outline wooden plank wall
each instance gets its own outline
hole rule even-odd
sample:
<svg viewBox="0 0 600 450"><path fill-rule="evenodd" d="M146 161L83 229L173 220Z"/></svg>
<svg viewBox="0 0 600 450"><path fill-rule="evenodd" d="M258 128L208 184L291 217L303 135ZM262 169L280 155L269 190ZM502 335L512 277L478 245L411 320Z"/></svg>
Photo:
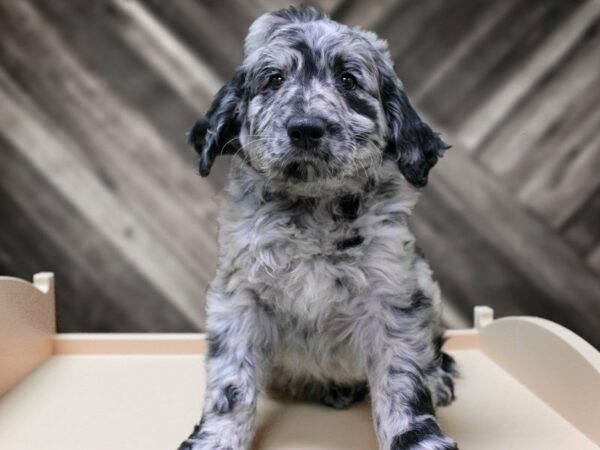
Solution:
<svg viewBox="0 0 600 450"><path fill-rule="evenodd" d="M62 331L188 331L202 329L204 293L214 270L216 255L216 198L228 166L223 160L210 179L196 176L193 153L184 145L184 132L207 107L213 94L240 62L242 41L250 22L263 12L287 5L279 0L170 0L101 0L94 2L0 0L0 273L25 277L38 270L54 270L58 275L59 326ZM435 171L413 218L413 227L440 280L448 305L446 319L451 326L467 325L473 305L491 304L499 315L532 314L556 320L600 347L600 107L600 2L596 0L377 0L324 0L318 3L337 20L370 28L389 40L397 69L417 107L454 147Z"/></svg>

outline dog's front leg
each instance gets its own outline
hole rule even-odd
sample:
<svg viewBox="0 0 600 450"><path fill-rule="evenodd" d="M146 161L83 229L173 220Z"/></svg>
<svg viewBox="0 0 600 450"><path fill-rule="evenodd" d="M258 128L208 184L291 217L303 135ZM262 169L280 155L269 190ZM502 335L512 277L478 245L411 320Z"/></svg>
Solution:
<svg viewBox="0 0 600 450"><path fill-rule="evenodd" d="M409 316L400 321L371 321L373 344L367 365L375 426L381 450L457 450L456 443L442 432L435 416L432 394L425 375L434 366L435 354L432 341L423 324L418 322L417 318Z"/></svg>
<svg viewBox="0 0 600 450"><path fill-rule="evenodd" d="M189 438L180 446L179 450L242 450L248 448L254 434L257 395L262 385L273 345L275 329L268 311L260 307L256 294L248 289L240 289L229 295L225 295L213 288L209 293L207 301L208 310L207 327L209 346L209 352L206 360L207 382L202 418Z"/></svg>

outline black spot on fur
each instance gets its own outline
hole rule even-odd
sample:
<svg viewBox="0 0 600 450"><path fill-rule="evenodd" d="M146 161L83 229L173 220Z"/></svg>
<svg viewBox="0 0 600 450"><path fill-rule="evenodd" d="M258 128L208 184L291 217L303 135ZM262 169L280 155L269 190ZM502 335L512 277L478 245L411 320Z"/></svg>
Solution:
<svg viewBox="0 0 600 450"><path fill-rule="evenodd" d="M218 333L209 331L207 337L209 349L208 350L208 357L211 358L218 357L224 353L225 347L224 339L222 335Z"/></svg>
<svg viewBox="0 0 600 450"><path fill-rule="evenodd" d="M422 290L418 289L411 295L411 308L414 310L423 308L428 307L432 305L432 299L426 295Z"/></svg>
<svg viewBox="0 0 600 450"><path fill-rule="evenodd" d="M381 426L381 418L377 413L375 416L375 427L378 432Z"/></svg>
<svg viewBox="0 0 600 450"><path fill-rule="evenodd" d="M336 248L339 250L345 250L354 247L359 246L363 241L364 243L364 239L361 235L357 235L350 238L340 241L339 240L336 244Z"/></svg>
<svg viewBox="0 0 600 450"><path fill-rule="evenodd" d="M303 38L291 44L291 48L295 50L300 53L302 62L301 65L301 82L304 84L308 83L313 77L317 76L318 72L317 62L316 61L314 51Z"/></svg>
<svg viewBox="0 0 600 450"><path fill-rule="evenodd" d="M373 121L376 121L377 117L377 108L371 103L366 99L361 97L353 91L344 91L344 97L349 107L353 110L359 114L368 118Z"/></svg>
<svg viewBox="0 0 600 450"><path fill-rule="evenodd" d="M334 211L334 218L339 219L351 221L355 220L359 216L360 202L360 198L356 195L345 195L339 199L337 206Z"/></svg>
<svg viewBox="0 0 600 450"><path fill-rule="evenodd" d="M296 162L292 162L285 167L284 172L284 176L291 179L295 179L301 181L307 181L308 177L308 171L306 165Z"/></svg>
<svg viewBox="0 0 600 450"><path fill-rule="evenodd" d="M375 188L375 197L385 198L384 199L393 197L398 194L399 188L398 183L391 181L382 181L377 184Z"/></svg>
<svg viewBox="0 0 600 450"><path fill-rule="evenodd" d="M253 300L259 308L263 310L266 314L270 316L274 316L275 314L273 307L269 304L263 301L263 300L257 292L253 290L250 290L250 294Z"/></svg>
<svg viewBox="0 0 600 450"><path fill-rule="evenodd" d="M350 406L352 404L364 400L369 391L367 383L345 384L339 384L334 382L330 382L327 387L327 390L321 401L327 406L337 409L344 409Z"/></svg>
<svg viewBox="0 0 600 450"><path fill-rule="evenodd" d="M415 385L414 389L413 398L409 401L410 407L416 416L427 414L434 415L435 412L431 394L429 390L422 380L418 380L420 381Z"/></svg>
<svg viewBox="0 0 600 450"><path fill-rule="evenodd" d="M238 387L231 384L228 384L223 390L223 401L219 405L219 409L215 412L218 414L225 414L231 412L239 402L241 398L241 391Z"/></svg>
<svg viewBox="0 0 600 450"><path fill-rule="evenodd" d="M429 418L421 422L416 423L412 429L394 437L390 450L407 450L413 448L427 439L433 437L439 437L443 436L439 426L435 420Z"/></svg>
<svg viewBox="0 0 600 450"><path fill-rule="evenodd" d="M442 351L441 356L441 366L442 370L451 374L455 373L456 371L456 363L453 357Z"/></svg>
<svg viewBox="0 0 600 450"><path fill-rule="evenodd" d="M420 246L416 245L415 246L415 252L416 256L424 260L426 259L425 253L424 252Z"/></svg>
<svg viewBox="0 0 600 450"><path fill-rule="evenodd" d="M392 309L396 312L402 314L410 315L416 313L416 312L430 307L433 301L420 290L416 290L411 296L410 302L409 306L403 306L391 305Z"/></svg>
<svg viewBox="0 0 600 450"><path fill-rule="evenodd" d="M435 412L431 394L431 393L424 381L424 373L417 365L413 363L410 368L403 369L392 366L388 369L389 376L398 376L407 377L410 381L413 388L413 394L408 403L409 407L415 416L427 414L435 415Z"/></svg>
<svg viewBox="0 0 600 450"><path fill-rule="evenodd" d="M434 348L436 356L436 360L439 366L444 371L451 375L457 372L456 366L456 362L454 358L448 354L442 351L442 348L446 339L443 334L439 334L434 340Z"/></svg>
<svg viewBox="0 0 600 450"><path fill-rule="evenodd" d="M448 374L443 374L441 378L442 382L450 392L451 395L446 404L448 404L455 399L454 381L453 381L452 377Z"/></svg>
<svg viewBox="0 0 600 450"><path fill-rule="evenodd" d="M178 448L178 450L192 450L195 444L202 441L208 437L208 433L202 430L204 423L204 418L203 416L199 424L195 425L193 430L191 434Z"/></svg>

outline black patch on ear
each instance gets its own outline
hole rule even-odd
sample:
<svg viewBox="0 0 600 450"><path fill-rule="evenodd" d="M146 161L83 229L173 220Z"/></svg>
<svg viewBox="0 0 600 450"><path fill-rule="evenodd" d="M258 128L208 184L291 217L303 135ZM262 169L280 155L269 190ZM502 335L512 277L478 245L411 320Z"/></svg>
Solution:
<svg viewBox="0 0 600 450"><path fill-rule="evenodd" d="M442 141L438 134L432 131L430 127L422 121L412 106L408 98L402 89L396 75L390 69L380 74L380 91L382 104L386 115L389 129L388 144L386 150L397 162L399 168L406 179L416 187L422 187L427 184L429 171L443 154L450 147Z"/></svg>
<svg viewBox="0 0 600 450"><path fill-rule="evenodd" d="M199 119L188 133L188 142L193 146L200 156L199 163L199 174L204 177L208 175L217 155L233 154L240 149L239 136L242 123L242 113L245 97L245 73L239 69L232 80L218 91L205 117Z"/></svg>

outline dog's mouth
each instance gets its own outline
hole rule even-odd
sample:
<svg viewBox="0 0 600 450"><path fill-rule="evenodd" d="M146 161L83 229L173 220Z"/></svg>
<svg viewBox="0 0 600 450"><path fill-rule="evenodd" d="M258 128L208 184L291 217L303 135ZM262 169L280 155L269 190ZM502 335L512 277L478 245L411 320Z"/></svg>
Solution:
<svg viewBox="0 0 600 450"><path fill-rule="evenodd" d="M321 177L321 171L315 163L308 161L294 161L287 164L283 169L283 176L287 179L293 182L310 182L315 181Z"/></svg>
<svg viewBox="0 0 600 450"><path fill-rule="evenodd" d="M309 151L306 149L302 152L294 150L288 154L287 158L278 165L279 172L285 180L296 183L301 182L307 183L316 181L332 175L332 168L329 167L330 155L327 149L321 148L316 148Z"/></svg>

